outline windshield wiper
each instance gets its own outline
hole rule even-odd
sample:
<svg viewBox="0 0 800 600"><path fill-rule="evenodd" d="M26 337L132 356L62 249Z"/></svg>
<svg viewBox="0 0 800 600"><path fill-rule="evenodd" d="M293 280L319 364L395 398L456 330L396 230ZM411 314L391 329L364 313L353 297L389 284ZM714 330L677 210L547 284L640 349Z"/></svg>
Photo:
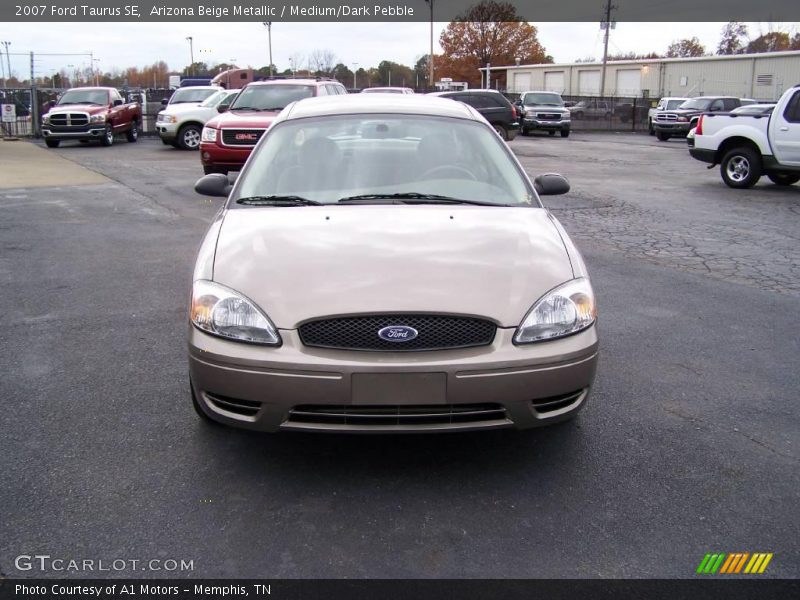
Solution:
<svg viewBox="0 0 800 600"><path fill-rule="evenodd" d="M253 196L240 198L236 200L237 204L253 205L260 206L302 206L321 205L322 203L294 195L267 195L265 196Z"/></svg>
<svg viewBox="0 0 800 600"><path fill-rule="evenodd" d="M271 108L265 108L259 110L268 111L281 111L286 107L269 107Z"/></svg>
<svg viewBox="0 0 800 600"><path fill-rule="evenodd" d="M394 200L404 204L462 204L486 206L509 206L501 204L483 201L461 199L435 194L411 192L404 193L384 194L367 194L344 197L338 200L338 203L368 203L373 200Z"/></svg>
<svg viewBox="0 0 800 600"><path fill-rule="evenodd" d="M246 106L242 107L238 106L234 106L229 110L245 110L260 111L264 110L264 109L253 107L248 107Z"/></svg>

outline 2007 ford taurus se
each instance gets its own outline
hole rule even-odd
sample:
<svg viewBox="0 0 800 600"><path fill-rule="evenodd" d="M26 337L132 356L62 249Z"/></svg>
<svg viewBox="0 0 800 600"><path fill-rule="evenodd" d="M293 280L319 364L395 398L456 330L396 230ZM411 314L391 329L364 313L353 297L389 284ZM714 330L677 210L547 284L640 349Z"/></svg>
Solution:
<svg viewBox="0 0 800 600"><path fill-rule="evenodd" d="M215 173L198 180L195 190L206 195L229 196L201 245L194 272L189 333L190 377L194 406L201 416L226 424L265 431L420 432L535 427L571 418L586 402L595 373L598 351L595 298L582 258L557 220L542 206L538 195L566 193L570 186L561 175L545 174L531 182L509 149L479 113L463 103L440 98L374 94L303 99L284 109L255 149L232 189L226 177Z"/></svg>

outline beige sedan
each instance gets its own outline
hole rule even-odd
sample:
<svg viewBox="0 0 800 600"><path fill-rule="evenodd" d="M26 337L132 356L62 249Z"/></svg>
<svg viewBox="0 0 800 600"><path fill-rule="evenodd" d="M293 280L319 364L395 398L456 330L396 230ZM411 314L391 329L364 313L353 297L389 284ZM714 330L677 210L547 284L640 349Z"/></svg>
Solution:
<svg viewBox="0 0 800 600"><path fill-rule="evenodd" d="M253 152L233 188L222 174L207 175L196 183L198 193L228 197L202 243L194 271L189 330L191 392L195 408L202 417L230 425L266 431L419 432L535 427L571 418L585 405L594 378L598 352L595 298L583 260L561 225L542 205L538 195L566 193L570 185L559 175L547 174L530 181L513 154L480 114L467 105L429 96L366 94L305 99L285 108Z"/></svg>

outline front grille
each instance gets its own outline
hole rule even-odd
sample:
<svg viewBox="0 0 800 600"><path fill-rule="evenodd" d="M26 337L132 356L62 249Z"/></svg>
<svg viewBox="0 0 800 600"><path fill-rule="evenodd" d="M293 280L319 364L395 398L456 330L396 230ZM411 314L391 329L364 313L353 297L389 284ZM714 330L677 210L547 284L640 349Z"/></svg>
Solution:
<svg viewBox="0 0 800 600"><path fill-rule="evenodd" d="M249 417L255 416L261 408L261 403L259 402L206 393L206 397L212 405L221 410Z"/></svg>
<svg viewBox="0 0 800 600"><path fill-rule="evenodd" d="M677 115L673 114L658 114L656 117L656 121L677 121Z"/></svg>
<svg viewBox="0 0 800 600"><path fill-rule="evenodd" d="M480 404L450 405L366 405L362 406L350 405L304 405L294 407L289 413L288 422L327 425L389 426L394 425L443 425L492 421L505 421L507 412L501 404Z"/></svg>
<svg viewBox="0 0 800 600"><path fill-rule="evenodd" d="M222 138L223 144L231 146L254 146L264 133L264 130L242 129L222 129Z"/></svg>
<svg viewBox="0 0 800 600"><path fill-rule="evenodd" d="M81 127L86 126L89 122L88 114L83 113L57 113L50 116L50 123L55 126L70 126Z"/></svg>
<svg viewBox="0 0 800 600"><path fill-rule="evenodd" d="M560 121L563 115L556 113L539 113L537 116L538 119L549 121Z"/></svg>
<svg viewBox="0 0 800 600"><path fill-rule="evenodd" d="M439 350L474 347L491 344L495 335L496 325L488 321L476 318L436 315L390 314L326 319L309 322L299 326L299 335L304 345L314 347L350 350L381 351L412 351ZM390 326L402 326L414 328L418 333L417 338L401 342L392 342L381 339L378 335L379 330Z"/></svg>
<svg viewBox="0 0 800 600"><path fill-rule="evenodd" d="M533 400L532 403L537 412L542 413L553 412L564 408L576 402L581 397L584 392L582 389L573 392L556 396L541 399Z"/></svg>

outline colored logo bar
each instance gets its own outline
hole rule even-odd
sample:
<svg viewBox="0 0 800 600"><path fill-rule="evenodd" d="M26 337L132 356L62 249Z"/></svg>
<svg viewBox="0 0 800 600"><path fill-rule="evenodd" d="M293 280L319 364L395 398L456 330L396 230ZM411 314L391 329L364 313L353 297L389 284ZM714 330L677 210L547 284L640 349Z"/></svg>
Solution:
<svg viewBox="0 0 800 600"><path fill-rule="evenodd" d="M759 574L764 573L769 563L773 557L773 553L753 553L746 552L742 553L707 553L697 568L696 574Z"/></svg>

